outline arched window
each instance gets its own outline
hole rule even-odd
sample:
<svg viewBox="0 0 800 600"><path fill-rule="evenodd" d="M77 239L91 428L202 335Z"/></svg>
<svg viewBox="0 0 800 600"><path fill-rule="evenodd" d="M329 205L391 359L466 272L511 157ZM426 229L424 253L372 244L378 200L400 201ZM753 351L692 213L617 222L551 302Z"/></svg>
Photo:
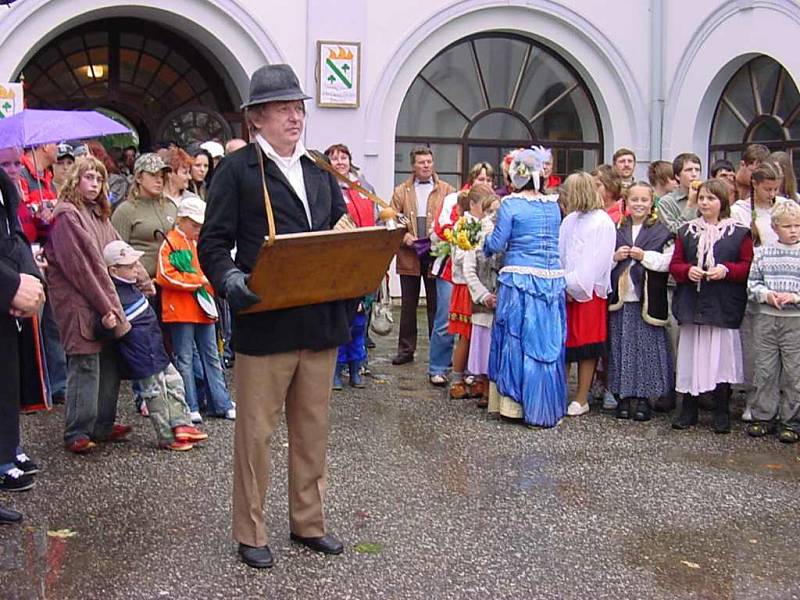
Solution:
<svg viewBox="0 0 800 600"><path fill-rule="evenodd" d="M585 84L571 67L550 50L525 37L501 33L487 33L460 40L441 52L425 66L409 88L401 108L396 130L395 179L398 184L410 174L408 152L415 145L428 145L434 150L437 173L456 187L465 179L471 165L480 160L498 166L503 155L513 148L541 144L554 150L554 172L563 176L577 169L592 169L602 158L602 131L596 107Z"/></svg>
<svg viewBox="0 0 800 600"><path fill-rule="evenodd" d="M800 92L788 72L777 62L767 56L760 56L748 62L737 71L726 86L717 107L711 131L710 148L710 162L725 157L737 166L744 147L751 143L761 143L773 151L781 150L789 152L793 159L796 172L800 172L800 151L794 151L800 147Z"/></svg>
<svg viewBox="0 0 800 600"><path fill-rule="evenodd" d="M215 67L213 61L180 34L152 22L131 18L115 18L90 22L65 32L39 50L23 68L26 104L32 108L106 108L122 115L133 124L146 145L164 139L186 143L194 140L227 139L233 136L229 121L237 119L236 105L238 98L232 98L229 90L235 89L222 70Z"/></svg>

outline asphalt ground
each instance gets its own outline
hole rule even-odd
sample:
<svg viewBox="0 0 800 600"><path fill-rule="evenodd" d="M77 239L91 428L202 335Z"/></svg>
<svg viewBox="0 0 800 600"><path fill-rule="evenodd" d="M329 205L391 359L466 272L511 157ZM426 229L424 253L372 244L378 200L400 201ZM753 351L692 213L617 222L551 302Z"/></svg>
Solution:
<svg viewBox="0 0 800 600"><path fill-rule="evenodd" d="M371 598L628 598L777 599L800 598L800 446L782 446L775 438L749 439L735 420L735 432L726 436L712 434L707 414L700 426L686 432L673 431L665 414L647 423L622 422L597 410L544 431L490 418L471 401L452 401L426 381L424 342L414 363L398 367L389 364L396 337L377 338L367 389L336 392L332 400L327 513L328 529L345 542L345 553L337 558L317 555L289 541L286 493L287 438L283 422L273 438L273 480L267 501L274 569L254 570L239 562L231 532L233 423L207 419L208 441L188 453L158 451L149 422L135 413L127 384L120 399L119 421L135 425L130 442L105 446L88 457L69 455L62 448L63 407L22 418L25 450L43 465L33 491L0 494L0 502L25 512L23 525L0 527L0 599Z"/></svg>

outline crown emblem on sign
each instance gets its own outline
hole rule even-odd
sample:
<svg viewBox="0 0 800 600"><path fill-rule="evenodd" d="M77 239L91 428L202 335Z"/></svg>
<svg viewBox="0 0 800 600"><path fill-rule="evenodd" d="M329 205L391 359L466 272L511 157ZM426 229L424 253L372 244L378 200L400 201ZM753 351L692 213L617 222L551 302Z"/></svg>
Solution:
<svg viewBox="0 0 800 600"><path fill-rule="evenodd" d="M334 60L350 60L353 58L353 54L350 50L346 50L340 46L338 48L338 52L336 52L332 49L329 49L329 59Z"/></svg>
<svg viewBox="0 0 800 600"><path fill-rule="evenodd" d="M0 98L15 98L16 95L12 89L4 87L5 86L0 85Z"/></svg>

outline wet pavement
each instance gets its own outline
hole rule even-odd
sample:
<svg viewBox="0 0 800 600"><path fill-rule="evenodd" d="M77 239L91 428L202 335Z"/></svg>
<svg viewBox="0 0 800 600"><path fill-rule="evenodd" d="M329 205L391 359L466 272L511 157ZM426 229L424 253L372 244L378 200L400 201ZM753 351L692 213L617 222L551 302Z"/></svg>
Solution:
<svg viewBox="0 0 800 600"><path fill-rule="evenodd" d="M274 438L274 475L269 496L271 545L277 564L269 571L252 570L238 561L229 531L233 423L207 420L208 442L187 454L157 451L149 422L134 413L127 385L120 403L120 420L137 426L129 443L110 445L85 458L65 454L60 443L64 408L22 418L25 449L44 465L33 491L0 496L0 502L26 512L24 525L0 527L0 599L186 598L618 598L779 599L800 598L800 446L786 447L774 439L752 440L739 431L727 436L714 435L705 424L689 432L673 432L664 414L645 424L618 421L598 410L549 430L535 430L513 423L491 420L470 401L450 401L444 390L430 386L425 377L424 347L414 363L396 368L389 363L396 337L378 339L367 389L337 392L333 400L327 512L328 528L346 543L344 556L318 556L289 542L286 494L286 429L282 424Z"/></svg>

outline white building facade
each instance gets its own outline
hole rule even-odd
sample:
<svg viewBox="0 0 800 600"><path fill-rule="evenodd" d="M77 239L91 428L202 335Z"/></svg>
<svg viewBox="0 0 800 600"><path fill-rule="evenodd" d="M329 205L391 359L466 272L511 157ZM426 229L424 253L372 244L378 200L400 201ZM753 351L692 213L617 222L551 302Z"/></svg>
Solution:
<svg viewBox="0 0 800 600"><path fill-rule="evenodd" d="M306 145L320 149L342 141L383 197L408 173L407 149L419 142L435 149L439 172L457 186L475 160L496 161L507 148L532 143L554 147L558 173L608 162L617 147L634 149L642 176L649 161L691 150L706 161L725 156L735 160L748 140L794 152L795 166L800 165L800 56L792 43L800 38L800 3L790 0L407 0L398 3L360 0L19 0L0 10L0 82L24 79L29 107L103 107L119 115L138 130L143 143L164 139L187 141L240 136L242 120L237 107L247 95L249 75L262 64L284 62L293 66L309 96L317 92L317 41L359 42L361 48L358 108L324 108L309 100Z"/></svg>

